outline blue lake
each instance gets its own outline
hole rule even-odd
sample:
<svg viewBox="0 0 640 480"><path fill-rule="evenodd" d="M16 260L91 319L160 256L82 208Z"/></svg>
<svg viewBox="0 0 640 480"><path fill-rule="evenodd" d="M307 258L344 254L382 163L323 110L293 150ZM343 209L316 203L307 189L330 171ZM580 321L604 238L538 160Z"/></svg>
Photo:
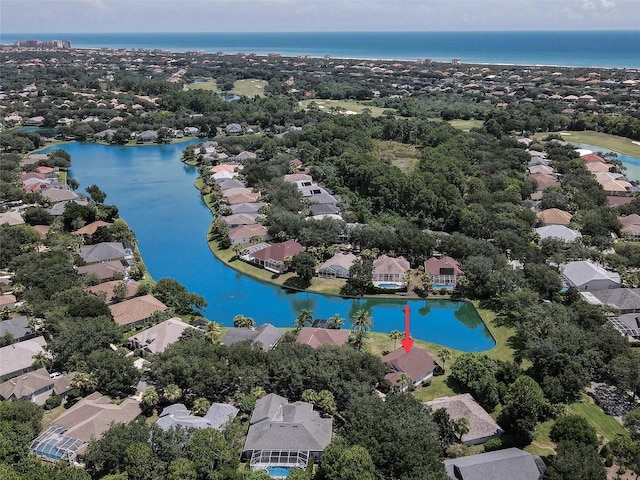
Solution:
<svg viewBox="0 0 640 480"><path fill-rule="evenodd" d="M207 247L206 236L212 217L193 184L198 175L197 169L180 163L180 155L188 143L133 147L118 147L87 143L72 143L45 149L62 148L72 156L71 174L81 185L79 192L95 182L107 195L107 202L118 206L121 215L135 232L144 262L153 278L173 277L189 289L205 297L209 304L205 313L207 318L230 326L234 315L241 314L254 318L257 324L269 322L278 327L290 327L301 309L310 309L315 318L327 318L337 313L348 319L360 308L370 309L374 323L374 330L387 333L395 329L404 331L404 306L408 303L411 309L412 337L467 351L488 350L496 344L472 305L467 303L439 300L371 299L351 300L309 293L290 293L278 287L257 281L235 271L216 259Z"/></svg>

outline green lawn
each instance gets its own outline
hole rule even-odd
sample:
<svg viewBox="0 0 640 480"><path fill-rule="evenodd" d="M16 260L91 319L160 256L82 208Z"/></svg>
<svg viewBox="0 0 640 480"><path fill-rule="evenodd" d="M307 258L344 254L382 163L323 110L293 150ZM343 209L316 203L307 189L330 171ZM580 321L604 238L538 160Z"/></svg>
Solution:
<svg viewBox="0 0 640 480"><path fill-rule="evenodd" d="M628 433L620 423L616 421L613 417L607 414L586 395L583 393L581 401L569 405L568 408L569 413L585 416L591 425L595 427L598 434L603 436L610 441L619 435L628 435Z"/></svg>
<svg viewBox="0 0 640 480"><path fill-rule="evenodd" d="M379 117L385 115L385 112L395 112L395 109L376 107L353 101L321 99L316 99L312 100L304 100L300 102L301 107L307 109L312 102L316 104L321 110L330 112L334 109L338 109L346 114L357 114L362 113L363 110L368 109L371 113L371 117Z"/></svg>
<svg viewBox="0 0 640 480"><path fill-rule="evenodd" d="M205 90L211 91L216 93L220 93L220 89L219 91L216 80L211 78L203 78L197 83L193 83L185 87L190 90L194 89Z"/></svg>
<svg viewBox="0 0 640 480"><path fill-rule="evenodd" d="M591 145L603 147L623 154L640 157L640 145L632 143L632 140L626 138L594 131L572 131L570 132L559 132L563 137L563 139L569 142L585 143ZM544 138L550 133L538 133L533 136L538 139Z"/></svg>
<svg viewBox="0 0 640 480"><path fill-rule="evenodd" d="M483 125L483 121L474 119L468 120L456 119L448 121L449 124L458 129L465 131L469 131L473 128L481 128Z"/></svg>
<svg viewBox="0 0 640 480"><path fill-rule="evenodd" d="M264 93L265 87L269 83L263 80L253 79L243 79L235 82L233 90L230 92L242 96L246 96L250 98L257 96L264 97Z"/></svg>

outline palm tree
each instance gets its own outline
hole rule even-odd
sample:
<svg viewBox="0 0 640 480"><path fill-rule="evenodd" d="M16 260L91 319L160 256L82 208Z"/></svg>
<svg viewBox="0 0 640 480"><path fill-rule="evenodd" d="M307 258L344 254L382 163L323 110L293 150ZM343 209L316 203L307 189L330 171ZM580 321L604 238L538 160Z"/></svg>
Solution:
<svg viewBox="0 0 640 480"><path fill-rule="evenodd" d="M160 397L155 387L149 387L142 393L141 398L141 404L144 410L152 410L156 407L160 400Z"/></svg>
<svg viewBox="0 0 640 480"><path fill-rule="evenodd" d="M442 348L444 349L440 349L437 353L437 357L442 361L442 367L444 371L444 369L446 361L451 359L452 355L450 350L446 349Z"/></svg>
<svg viewBox="0 0 640 480"><path fill-rule="evenodd" d="M351 321L352 329L358 332L365 333L373 327L373 320L370 314L370 312L365 309L361 309L356 312Z"/></svg>
<svg viewBox="0 0 640 480"><path fill-rule="evenodd" d="M391 339L394 341L394 345L393 349L396 350L397 342L398 340L402 338L402 333L398 330L392 330L389 335L390 339Z"/></svg>
<svg viewBox="0 0 640 480"><path fill-rule="evenodd" d="M78 373L70 380L70 386L74 388L79 389L85 394L94 391L97 387L97 382L93 374L87 373Z"/></svg>
<svg viewBox="0 0 640 480"><path fill-rule="evenodd" d="M171 404L176 402L181 398L183 393L181 389L175 384L169 384L164 388L163 395L163 399Z"/></svg>
<svg viewBox="0 0 640 480"><path fill-rule="evenodd" d="M207 412L211 405L208 399L200 397L195 399L192 410L193 414L199 416L204 416Z"/></svg>
<svg viewBox="0 0 640 480"><path fill-rule="evenodd" d="M48 368L48 367L50 363L49 359L47 358L44 352L39 352L32 356L33 361L32 368L37 369L44 368Z"/></svg>
<svg viewBox="0 0 640 480"><path fill-rule="evenodd" d="M221 326L218 322L210 321L205 326L205 335L208 340L213 344L217 343L221 333Z"/></svg>
<svg viewBox="0 0 640 480"><path fill-rule="evenodd" d="M340 316L340 315L336 313L328 319L327 326L331 329L340 329L346 320Z"/></svg>
<svg viewBox="0 0 640 480"><path fill-rule="evenodd" d="M361 351L364 345L364 343L367 337L366 332L357 331L353 330L355 331L352 331L349 338L349 342L353 344L355 348L359 351Z"/></svg>
<svg viewBox="0 0 640 480"><path fill-rule="evenodd" d="M308 325L312 324L313 320L312 314L310 310L306 309L302 309L297 317L294 322L294 328L299 331L300 330Z"/></svg>
<svg viewBox="0 0 640 480"><path fill-rule="evenodd" d="M400 391L404 391L405 387L409 387L412 383L411 379L407 373L403 372L399 372L396 378L399 384Z"/></svg>
<svg viewBox="0 0 640 480"><path fill-rule="evenodd" d="M462 437L470 431L470 425L469 420L463 417L454 420L454 427L455 431L459 434L459 441L462 442Z"/></svg>

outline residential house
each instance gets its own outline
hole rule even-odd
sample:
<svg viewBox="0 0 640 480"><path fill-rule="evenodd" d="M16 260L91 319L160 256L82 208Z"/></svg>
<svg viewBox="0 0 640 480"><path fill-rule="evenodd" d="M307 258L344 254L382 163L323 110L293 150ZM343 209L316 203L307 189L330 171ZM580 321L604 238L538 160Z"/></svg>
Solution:
<svg viewBox="0 0 640 480"><path fill-rule="evenodd" d="M79 195L72 191L67 189L57 188L49 188L41 192L42 195L53 203L64 202L77 199Z"/></svg>
<svg viewBox="0 0 640 480"><path fill-rule="evenodd" d="M607 318L608 320L613 326L622 335L629 338L631 340L640 341L640 316L636 313L629 313Z"/></svg>
<svg viewBox="0 0 640 480"><path fill-rule="evenodd" d="M21 225L25 223L23 217L19 212L11 210L0 214L0 224L7 224L10 226Z"/></svg>
<svg viewBox="0 0 640 480"><path fill-rule="evenodd" d="M60 216L64 213L67 203L71 202L79 205L86 206L88 205L88 201L77 199L76 200L64 201L57 203L55 203L52 207L47 210L53 216Z"/></svg>
<svg viewBox="0 0 640 480"><path fill-rule="evenodd" d="M154 130L147 130L140 133L137 138L137 143L157 143L158 141L159 135L158 137L158 132Z"/></svg>
<svg viewBox="0 0 640 480"><path fill-rule="evenodd" d="M539 221L546 225L569 225L573 216L570 213L560 209L554 208L549 208L551 209L546 209L539 212L536 215Z"/></svg>
<svg viewBox="0 0 640 480"><path fill-rule="evenodd" d="M253 160L257 158L257 154L247 151L242 151L232 159L234 161L242 164L243 163L249 160Z"/></svg>
<svg viewBox="0 0 640 480"><path fill-rule="evenodd" d="M213 403L210 407L205 415L201 417L193 415L183 404L175 404L165 407L160 414L156 424L160 428L165 431L179 426L184 428L191 429L211 428L220 430L237 416L239 409L229 404Z"/></svg>
<svg viewBox="0 0 640 480"><path fill-rule="evenodd" d="M179 318L173 317L158 324L129 337L129 343L132 349L141 349L144 357L154 354L162 353L170 345L178 340L185 330L194 327L184 322Z"/></svg>
<svg viewBox="0 0 640 480"><path fill-rule="evenodd" d="M242 133L242 126L236 123L233 123L226 126L225 130L228 135L241 135Z"/></svg>
<svg viewBox="0 0 640 480"><path fill-rule="evenodd" d="M120 242L104 242L93 245L80 247L79 256L88 264L118 260L124 260L126 257L131 255L131 253L126 251L124 245Z"/></svg>
<svg viewBox="0 0 640 480"><path fill-rule="evenodd" d="M372 279L375 286L381 286L379 284L394 283L399 287L406 285L405 276L410 268L409 262L403 257L390 257L386 255L382 255L373 262L373 275Z"/></svg>
<svg viewBox="0 0 640 480"><path fill-rule="evenodd" d="M547 226L539 227L534 229L535 233L537 233L541 240L548 238L555 238L563 241L568 243L573 242L582 236L580 232L569 228L563 225L549 225Z"/></svg>
<svg viewBox="0 0 640 480"><path fill-rule="evenodd" d="M636 239L640 238L640 215L636 214L632 214L625 216L619 216L618 219L622 225L621 233L625 238L632 239Z"/></svg>
<svg viewBox="0 0 640 480"><path fill-rule="evenodd" d="M443 256L441 257L431 257L425 261L425 271L431 278L434 286L456 286L457 280L463 273L459 263L451 257L447 256Z"/></svg>
<svg viewBox="0 0 640 480"><path fill-rule="evenodd" d="M445 469L449 477L454 480L542 480L546 471L546 467L544 463L539 457L532 455L517 448L506 449L451 459L444 460Z"/></svg>
<svg viewBox="0 0 640 480"><path fill-rule="evenodd" d="M469 446L481 444L493 438L498 437L504 432L495 421L475 400L469 392L461 395L437 398L424 404L428 406L434 411L444 408L453 421L462 418L466 418L469 423L469 431L462 436L462 441Z"/></svg>
<svg viewBox="0 0 640 480"><path fill-rule="evenodd" d="M255 239L259 239L259 241L264 241L270 238L266 228L262 225L258 224L252 224L250 225L243 225L236 227L230 229L228 235L232 245L249 243Z"/></svg>
<svg viewBox="0 0 640 480"><path fill-rule="evenodd" d="M260 197L260 193L256 193L250 192L252 193L241 193L225 197L228 205L233 205L243 203L250 203L257 202Z"/></svg>
<svg viewBox="0 0 640 480"><path fill-rule="evenodd" d="M85 291L96 295L105 294L105 302L108 304L113 303L114 299L114 288L124 282L126 286L126 292L123 298L119 299L120 300L131 298L137 295L139 286L138 282L131 280L113 280L84 288Z"/></svg>
<svg viewBox="0 0 640 480"><path fill-rule="evenodd" d="M577 289L586 291L612 289L621 287L621 279L619 274L605 269L601 266L589 261L574 261L561 266L560 271L567 284Z"/></svg>
<svg viewBox="0 0 640 480"><path fill-rule="evenodd" d="M640 312L640 288L616 288L612 289L591 291L581 291L580 293L587 302L593 305L604 306L618 315L630 313L636 313Z"/></svg>
<svg viewBox="0 0 640 480"><path fill-rule="evenodd" d="M27 400L40 405L44 405L47 399L52 395L61 395L67 392L70 388L69 382L73 375L67 375L54 378L48 372L45 367L10 379L0 385L0 399L5 400Z"/></svg>
<svg viewBox="0 0 640 480"><path fill-rule="evenodd" d="M119 325L134 328L139 326L149 321L156 312L165 313L169 310L167 306L151 295L146 295L137 297L115 304L109 306L111 314L115 322Z"/></svg>
<svg viewBox="0 0 640 480"><path fill-rule="evenodd" d="M273 349L284 333L272 325L268 323L259 326L254 329L237 328L233 327L228 329L227 330L222 340L223 344L228 346L239 342L250 341L252 345L261 347L265 351Z"/></svg>
<svg viewBox="0 0 640 480"><path fill-rule="evenodd" d="M248 458L251 470L265 470L271 467L295 468L306 469L309 459L318 460L324 450L331 441L332 431L332 418L322 418L318 412L313 410L313 405L309 403L300 401L290 404L286 398L273 394L268 394L257 401L250 420L250 424L243 450L243 457Z"/></svg>
<svg viewBox="0 0 640 480"><path fill-rule="evenodd" d="M227 224L229 228L235 228L244 225L250 225L257 224L258 214L231 214L233 215L218 217Z"/></svg>
<svg viewBox="0 0 640 480"><path fill-rule="evenodd" d="M261 208L267 204L263 202L247 202L245 203L240 203L232 205L228 207L232 212L234 214L239 214L243 213L252 214L257 214Z"/></svg>
<svg viewBox="0 0 640 480"><path fill-rule="evenodd" d="M19 342L37 336L37 334L34 329L30 326L28 317L24 316L22 316L11 319L0 321L0 337L11 336L14 342Z"/></svg>
<svg viewBox="0 0 640 480"><path fill-rule="evenodd" d="M33 370L34 356L45 353L46 342L43 336L39 336L34 338L29 339L9 345L0 348L0 381L4 381Z"/></svg>
<svg viewBox="0 0 640 480"><path fill-rule="evenodd" d="M320 204L322 203L312 203L307 207L313 216L318 215L323 215L332 214L330 215L340 214L342 210L334 204L328 203Z"/></svg>
<svg viewBox="0 0 640 480"><path fill-rule="evenodd" d="M103 227L107 227L112 224L104 221L98 220L84 226L79 229L72 232L72 234L76 235L80 237L85 241L90 241L98 228Z"/></svg>
<svg viewBox="0 0 640 480"><path fill-rule="evenodd" d="M235 188L246 188L246 187L245 183L240 181L235 178L231 178L229 179L223 179L217 182L216 182L220 189L223 191L229 190Z"/></svg>
<svg viewBox="0 0 640 480"><path fill-rule="evenodd" d="M222 195L224 198L228 198L233 197L237 195L250 195L256 193L250 188L243 186L240 187L229 188L227 189L222 191Z"/></svg>
<svg viewBox="0 0 640 480"><path fill-rule="evenodd" d="M0 295L0 309L7 308L13 308L17 302L17 298L12 293L7 293L5 294Z"/></svg>
<svg viewBox="0 0 640 480"><path fill-rule="evenodd" d="M288 241L268 245L266 248L253 252L249 261L275 273L283 273L287 271L288 267L285 260L305 250L303 246L294 240L286 240Z"/></svg>
<svg viewBox="0 0 640 480"><path fill-rule="evenodd" d="M312 348L316 349L322 346L343 346L348 342L350 334L349 330L308 327L303 327L300 331L296 340L298 344L308 345Z"/></svg>
<svg viewBox="0 0 640 480"><path fill-rule="evenodd" d="M79 275L96 275L101 280L110 280L116 278L124 278L127 269L122 261L114 260L77 267L76 270Z"/></svg>
<svg viewBox="0 0 640 480"><path fill-rule="evenodd" d="M78 462L91 440L100 440L105 432L115 423L129 424L141 414L140 402L132 398L126 398L123 402L113 403L110 398L95 392L80 401L54 420L52 424L31 443L30 451L45 461L56 462L63 459L71 464Z"/></svg>
<svg viewBox="0 0 640 480"><path fill-rule="evenodd" d="M339 252L323 263L317 270L318 277L325 278L349 278L350 276L349 270L358 257L351 253L345 253Z"/></svg>
<svg viewBox="0 0 640 480"><path fill-rule="evenodd" d="M530 179L535 181L537 186L536 191L542 191L547 188L553 186L559 186L560 184L557 179L554 175L544 174L532 174L528 176Z"/></svg>
<svg viewBox="0 0 640 480"><path fill-rule="evenodd" d="M433 358L424 350L414 345L407 353L403 347L401 347L382 357L381 361L392 370L384 377L392 386L399 387L402 392L412 386L418 386L425 380L431 377L437 365ZM408 381L403 381L401 373L407 374Z"/></svg>

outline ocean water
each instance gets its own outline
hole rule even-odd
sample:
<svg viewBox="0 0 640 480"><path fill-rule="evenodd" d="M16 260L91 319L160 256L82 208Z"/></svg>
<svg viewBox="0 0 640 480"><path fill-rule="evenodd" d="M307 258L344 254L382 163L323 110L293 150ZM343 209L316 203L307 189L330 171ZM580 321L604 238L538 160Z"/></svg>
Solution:
<svg viewBox="0 0 640 480"><path fill-rule="evenodd" d="M435 61L448 62L455 58L467 63L566 66L640 68L640 30L634 31L555 31L520 32L398 32L262 33L94 33L72 34L59 33L41 34L0 34L0 43L8 44L27 39L49 40L58 39L70 40L73 48L92 48L101 47L131 49L137 48L170 50L178 52L187 51L223 52L229 54L242 52L263 55L274 53L293 56L304 55L315 57L329 56L339 58L416 60L431 59Z"/></svg>

